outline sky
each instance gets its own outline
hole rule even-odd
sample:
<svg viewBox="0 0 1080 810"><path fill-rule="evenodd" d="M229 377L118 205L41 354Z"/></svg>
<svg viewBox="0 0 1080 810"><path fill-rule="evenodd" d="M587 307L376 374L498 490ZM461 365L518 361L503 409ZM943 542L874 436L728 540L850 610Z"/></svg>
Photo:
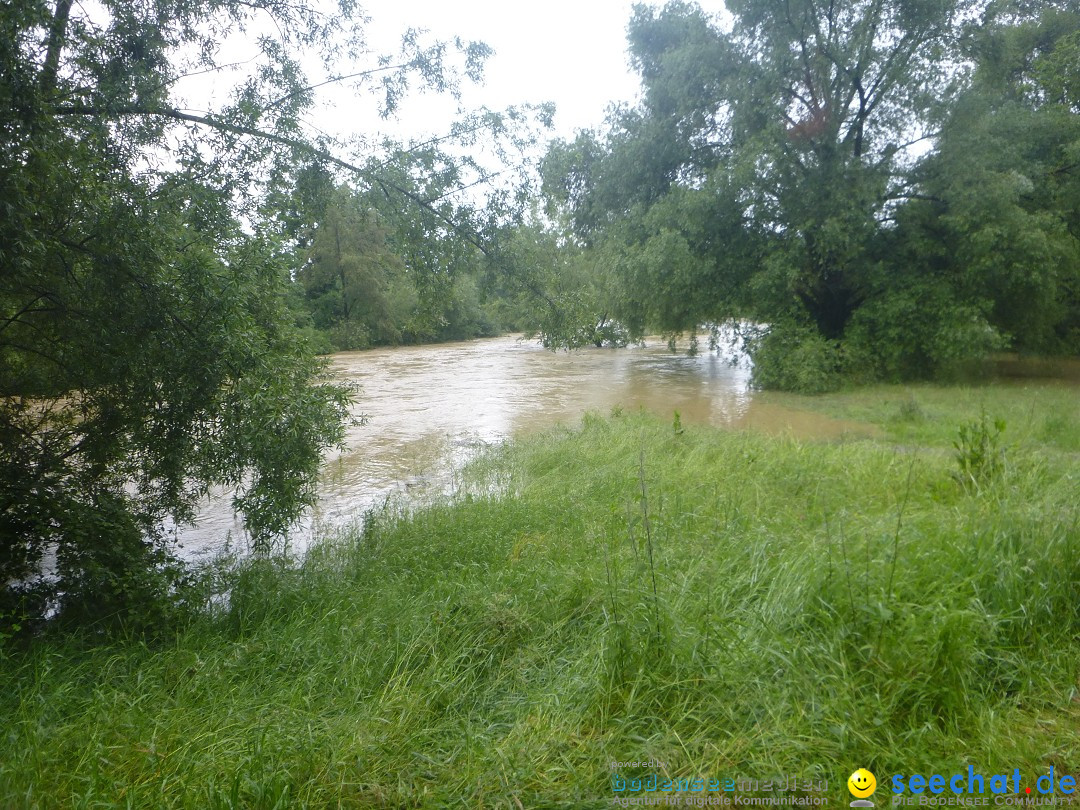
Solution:
<svg viewBox="0 0 1080 810"><path fill-rule="evenodd" d="M486 64L483 84L464 83L460 101L430 93L413 93L403 101L394 120L380 119L374 96L358 95L349 84L332 84L316 91L316 106L303 116L311 134L326 133L347 141L351 135L360 135L363 145L350 147L340 155L353 160L374 152L385 136L408 146L447 133L454 118L481 107L497 111L516 105L552 102L557 107L553 126L530 151L504 160L482 144L459 146L484 165L484 174L535 163L549 138L572 139L580 129L602 128L608 109L615 104L636 102L640 82L630 67L626 47L626 31L636 0L547 0L543 3L513 2L506 0L359 0L370 21L364 31L370 52L391 55L399 51L402 35L408 28L427 29L426 41L481 40L495 51ZM223 104L238 75L229 72L195 76L177 85L182 108L201 113ZM223 62L236 63L241 74L253 63L255 30L224 43L218 56ZM313 58L303 65L312 84L329 78L327 70ZM699 0L705 12L724 13L723 0ZM341 65L341 72L352 72L366 65ZM273 36L275 30L267 24L265 33ZM664 0L645 0L656 7Z"/></svg>
<svg viewBox="0 0 1080 810"><path fill-rule="evenodd" d="M466 40L482 40L496 51L487 64L483 87L466 87L462 106L501 109L514 104L556 102L555 134L568 139L577 129L600 126L609 103L635 100L639 84L627 64L625 34L634 0L546 0L543 4L502 0L366 0L362 4L370 17L369 42L378 50L392 50L407 27L427 28L433 37L447 40L457 35ZM439 119L454 109L449 102L440 103L429 96L417 98L403 109L404 128L439 129Z"/></svg>

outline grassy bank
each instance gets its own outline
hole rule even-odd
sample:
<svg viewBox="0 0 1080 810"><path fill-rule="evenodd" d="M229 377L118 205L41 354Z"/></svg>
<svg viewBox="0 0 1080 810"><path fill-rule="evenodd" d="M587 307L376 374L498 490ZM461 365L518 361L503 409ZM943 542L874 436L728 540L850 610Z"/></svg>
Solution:
<svg viewBox="0 0 1080 810"><path fill-rule="evenodd" d="M845 779L858 766L870 767L884 783L892 773L952 773L970 764L985 774L1021 769L1026 784L1053 766L1058 775L1080 771L1080 422L1076 390L1016 386L979 389L883 389L784 403L877 424L885 438L819 443L686 426L639 415L587 418L580 430L555 430L478 463L473 476L506 495L467 498L403 519L384 513L360 532L324 544L299 569L264 561L247 567L233 585L229 608L198 619L165 644L47 637L28 650L0 652L0 807L611 806L611 760L660 760L660 776L765 779L783 774L828 781L829 806L847 806ZM977 420L961 448L966 464L954 458L959 425Z"/></svg>

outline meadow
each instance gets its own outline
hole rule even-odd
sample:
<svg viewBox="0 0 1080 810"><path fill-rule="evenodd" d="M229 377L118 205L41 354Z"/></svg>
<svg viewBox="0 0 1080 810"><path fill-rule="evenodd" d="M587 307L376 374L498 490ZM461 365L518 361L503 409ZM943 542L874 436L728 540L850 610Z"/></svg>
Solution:
<svg viewBox="0 0 1080 810"><path fill-rule="evenodd" d="M964 387L877 387L813 398L774 395L776 402L874 426L873 438L855 435L816 441L688 425L668 417L618 411L510 444L474 462L458 495L412 514L388 507L354 530L323 539L301 564L267 558L206 574L204 607L155 637L54 633L0 649L0 806L13 808L190 807L610 807L617 779L757 780L743 793L768 796L764 781L788 777L815 782L830 806L847 806L847 775L862 766L878 775L878 804L887 803L890 774L1021 773L1025 787L1043 773L1080 775L1080 397L1075 386L1029 383ZM612 762L653 762L652 767L611 767Z"/></svg>

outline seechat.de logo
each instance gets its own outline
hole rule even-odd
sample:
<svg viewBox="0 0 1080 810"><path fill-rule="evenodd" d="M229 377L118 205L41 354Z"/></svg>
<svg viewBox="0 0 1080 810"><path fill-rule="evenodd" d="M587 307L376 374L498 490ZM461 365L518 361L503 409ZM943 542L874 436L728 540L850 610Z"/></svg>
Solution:
<svg viewBox="0 0 1080 810"><path fill-rule="evenodd" d="M1032 794L1032 786L1022 786L1020 770L1015 768L1012 774L999 773L984 776L969 765L966 773L960 772L949 775L933 774L926 776L919 774L896 774L891 777L892 793L899 795L907 792L918 795L926 792L937 795L947 791L957 795L984 795L988 792L999 796L1008 794L1028 796ZM1067 774L1058 776L1052 766L1050 772L1037 777L1034 786L1037 795L1047 796L1058 791L1064 796L1071 796L1076 793L1077 777Z"/></svg>

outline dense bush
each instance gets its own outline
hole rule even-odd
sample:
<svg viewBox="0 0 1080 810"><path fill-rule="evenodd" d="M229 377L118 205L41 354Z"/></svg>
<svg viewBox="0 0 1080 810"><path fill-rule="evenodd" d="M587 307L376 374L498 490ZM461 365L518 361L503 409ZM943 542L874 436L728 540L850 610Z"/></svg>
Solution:
<svg viewBox="0 0 1080 810"><path fill-rule="evenodd" d="M750 343L749 350L753 363L752 381L756 387L785 390L801 393L821 393L837 389L843 381L843 352L840 342L827 340L811 328L784 324L771 327Z"/></svg>

